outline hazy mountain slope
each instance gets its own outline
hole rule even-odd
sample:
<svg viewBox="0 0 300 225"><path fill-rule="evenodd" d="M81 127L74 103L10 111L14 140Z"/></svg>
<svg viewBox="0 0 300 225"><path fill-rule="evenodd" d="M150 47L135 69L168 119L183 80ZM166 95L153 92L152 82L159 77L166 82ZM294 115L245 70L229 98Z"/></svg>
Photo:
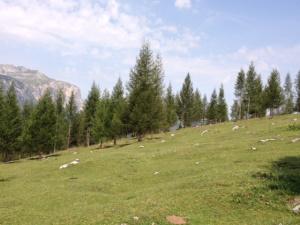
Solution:
<svg viewBox="0 0 300 225"><path fill-rule="evenodd" d="M21 66L7 65L0 64L0 80L3 84L6 91L13 81L17 91L17 95L20 102L22 105L25 101L29 101L36 102L48 88L51 92L54 97L58 91L58 90L62 89L67 99L71 96L72 90L75 94L77 104L80 106L82 102L81 97L80 89L76 86L72 84L66 82L60 81L55 80L48 77L44 74L36 70L29 69Z"/></svg>

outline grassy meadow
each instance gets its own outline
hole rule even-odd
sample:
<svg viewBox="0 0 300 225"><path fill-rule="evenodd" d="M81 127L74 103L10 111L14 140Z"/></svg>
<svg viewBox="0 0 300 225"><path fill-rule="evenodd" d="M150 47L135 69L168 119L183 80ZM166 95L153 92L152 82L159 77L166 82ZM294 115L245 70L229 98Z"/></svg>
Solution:
<svg viewBox="0 0 300 225"><path fill-rule="evenodd" d="M136 140L122 140L117 147L109 146L101 150L94 146L87 148L78 148L59 152L54 156L41 160L24 159L10 164L0 164L0 225L124 225L167 225L166 216L173 215L184 217L188 224L197 225L247 225L292 225L300 224L300 216L290 211L300 195L300 141L293 143L293 139L300 138L300 130L288 128L290 124L300 124L300 115L287 115L270 119L264 118L185 129L170 133L164 133L149 137L139 144ZM60 166L79 158L80 163L60 170ZM265 143L259 141L263 139L276 139ZM236 125L240 126L236 131L231 130ZM201 135L204 130L209 131Z"/></svg>

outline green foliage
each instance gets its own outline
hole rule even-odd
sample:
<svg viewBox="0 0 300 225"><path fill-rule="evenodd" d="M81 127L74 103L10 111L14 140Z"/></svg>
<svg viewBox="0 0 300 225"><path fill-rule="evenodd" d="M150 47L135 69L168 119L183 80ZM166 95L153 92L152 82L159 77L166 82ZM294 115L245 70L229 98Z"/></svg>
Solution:
<svg viewBox="0 0 300 225"><path fill-rule="evenodd" d="M96 140L95 139L92 135L91 137L91 130L93 125L93 121L95 118L97 107L99 103L100 99L100 93L99 88L95 85L97 84L93 83L92 87L88 95L87 99L85 103L84 110L85 121L84 122L84 128L85 142L88 147L91 144L95 143Z"/></svg>
<svg viewBox="0 0 300 225"><path fill-rule="evenodd" d="M130 74L130 79L128 84L129 100L128 110L129 112L129 118L132 131L136 134L139 140L141 140L143 135L147 132L152 132L157 131L160 129L163 118L162 86L163 78L163 72L162 65L160 57L154 60L152 52L148 43L145 43L141 49L135 65Z"/></svg>
<svg viewBox="0 0 300 225"><path fill-rule="evenodd" d="M176 122L177 121L176 108L175 96L173 95L171 83L170 83L167 89L167 92L164 100L165 108L166 123L167 129L168 129L173 126Z"/></svg>
<svg viewBox="0 0 300 225"><path fill-rule="evenodd" d="M76 105L74 92L72 92L65 110L66 112L66 117L68 125L67 145L67 147L79 145L77 138L78 133L79 129L79 117L77 105Z"/></svg>
<svg viewBox="0 0 300 225"><path fill-rule="evenodd" d="M296 111L300 112L300 71L299 71L296 78L295 82L296 98L296 103L295 107Z"/></svg>
<svg viewBox="0 0 300 225"><path fill-rule="evenodd" d="M284 109L286 114L289 114L293 112L294 108L294 100L293 102L294 97L293 94L293 90L291 78L289 73L288 73L285 79L284 88Z"/></svg>
<svg viewBox="0 0 300 225"><path fill-rule="evenodd" d="M192 125L193 119L193 102L194 98L193 85L191 79L190 74L188 73L184 81L182 88L180 92L180 102L179 104L181 108L181 116L182 122L184 127L189 127Z"/></svg>
<svg viewBox="0 0 300 225"><path fill-rule="evenodd" d="M280 85L280 75L278 71L277 70L273 70L270 75L269 80L268 78L268 83L265 89L265 103L267 108L270 108L270 113L272 117L273 115L273 110L277 108L281 105L283 100L283 96L282 89Z"/></svg>
<svg viewBox="0 0 300 225"><path fill-rule="evenodd" d="M20 153L21 147L22 122L21 114L19 106L16 95L14 84L12 84L8 90L5 97L3 113L3 125L2 123L3 128L1 131L2 140L1 141L1 147L4 161L11 160L14 154Z"/></svg>
<svg viewBox="0 0 300 225"><path fill-rule="evenodd" d="M241 69L241 70L238 74L237 79L235 85L235 91L234 93L237 99L238 109L238 111L236 111L238 114L238 118L240 119L244 118L245 110L245 89L246 77L245 73L243 69Z"/></svg>
<svg viewBox="0 0 300 225"><path fill-rule="evenodd" d="M201 95L198 89L196 89L196 90L193 97L193 121L201 121L203 118L203 105Z"/></svg>
<svg viewBox="0 0 300 225"><path fill-rule="evenodd" d="M31 120L26 132L26 137L27 141L25 142L29 144L28 147L32 149L32 153L36 153L40 154L43 153L47 153L53 152L56 139L56 112L55 105L53 101L51 96L50 91L46 91L46 92L41 98L38 102L32 115Z"/></svg>
<svg viewBox="0 0 300 225"><path fill-rule="evenodd" d="M240 119L240 113L239 115L240 111L240 106L238 102L238 100L234 100L234 102L232 106L231 107L231 115L230 113L231 119L234 121L238 121L236 120Z"/></svg>
<svg viewBox="0 0 300 225"><path fill-rule="evenodd" d="M207 115L207 119L210 121L208 122L213 122L213 123L217 122L218 116L218 104L216 90L214 89L212 94L211 96L210 103L208 104Z"/></svg>
<svg viewBox="0 0 300 225"><path fill-rule="evenodd" d="M221 122L224 122L228 120L228 110L225 98L224 88L223 85L221 85L218 96L217 103L217 120Z"/></svg>

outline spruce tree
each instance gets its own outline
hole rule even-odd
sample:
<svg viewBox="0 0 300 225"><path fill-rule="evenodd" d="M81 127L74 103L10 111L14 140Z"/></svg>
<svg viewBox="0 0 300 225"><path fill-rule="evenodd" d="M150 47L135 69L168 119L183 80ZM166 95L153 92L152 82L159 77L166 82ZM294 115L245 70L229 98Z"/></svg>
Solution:
<svg viewBox="0 0 300 225"><path fill-rule="evenodd" d="M122 82L120 78L119 78L115 86L114 86L111 98L111 107L110 112L112 113L111 126L111 135L114 141L114 145L118 144L117 143L117 138L119 138L123 133L124 125L123 120L125 112L125 107L126 101L124 95L124 90Z"/></svg>
<svg viewBox="0 0 300 225"><path fill-rule="evenodd" d="M165 104L166 119L166 123L167 129L168 129L173 126L176 122L177 120L176 109L176 105L175 96L173 95L171 83L170 83L167 89L166 95L164 100Z"/></svg>
<svg viewBox="0 0 300 225"><path fill-rule="evenodd" d="M4 132L1 132L5 129L4 119L5 105L4 96L4 92L2 87L2 83L0 80L0 131L1 129L0 136L0 155L1 153L3 159L4 155L4 151L3 153L4 145L4 141L5 137L4 136Z"/></svg>
<svg viewBox="0 0 300 225"><path fill-rule="evenodd" d="M4 125L4 129L1 131L3 136L2 150L4 154L4 161L11 160L15 153L16 154L20 154L21 147L22 121L21 113L18 102L14 85L14 83L12 83L7 92L6 95L4 103L4 122L3 120Z"/></svg>
<svg viewBox="0 0 300 225"><path fill-rule="evenodd" d="M282 89L280 85L280 75L278 71L277 70L273 70L270 75L266 88L265 94L266 108L267 106L270 110L270 114L272 117L274 113L274 109L279 108L279 107L282 103L283 97L282 93Z"/></svg>
<svg viewBox="0 0 300 225"><path fill-rule="evenodd" d="M196 90L193 97L193 121L201 122L201 121L203 117L203 105L201 95L198 89L196 89Z"/></svg>
<svg viewBox="0 0 300 225"><path fill-rule="evenodd" d="M137 135L138 140L141 141L144 134L148 132L152 132L157 130L161 127L162 117L163 116L162 112L163 108L162 101L162 91L163 73L161 59L158 57L155 61L152 52L148 43L145 43L142 47L136 62L136 64L130 73L130 79L128 85L129 99L129 103L128 108L131 128L133 132Z"/></svg>
<svg viewBox="0 0 300 225"><path fill-rule="evenodd" d="M235 85L235 91L234 93L238 101L237 100L239 110L238 111L238 115L239 119L243 119L244 115L245 105L244 107L245 99L245 73L243 69L242 68L238 74L237 79Z"/></svg>
<svg viewBox="0 0 300 225"><path fill-rule="evenodd" d="M85 103L84 110L84 117L85 115L84 124L84 130L85 140L86 146L89 146L92 142L92 144L96 142L95 141L91 134L91 131L93 124L92 122L95 118L97 107L100 100L100 93L99 89L94 82L89 93L87 99Z"/></svg>
<svg viewBox="0 0 300 225"><path fill-rule="evenodd" d="M191 79L190 74L188 73L184 81L182 88L180 92L180 101L182 109L182 118L183 126L185 127L189 127L192 125L193 115L193 100L194 95L192 82Z"/></svg>
<svg viewBox="0 0 300 225"><path fill-rule="evenodd" d="M176 112L179 122L180 122L179 127L180 128L184 127L183 126L182 122L183 118L183 109L180 97L180 95L178 92L175 97Z"/></svg>
<svg viewBox="0 0 300 225"><path fill-rule="evenodd" d="M295 108L297 112L300 112L300 71L299 71L296 78L295 82L296 96L296 103Z"/></svg>
<svg viewBox="0 0 300 225"><path fill-rule="evenodd" d="M291 78L289 73L288 73L285 79L284 90L284 103L285 105L284 109L286 114L289 114L293 112L294 107L293 96L292 83Z"/></svg>
<svg viewBox="0 0 300 225"><path fill-rule="evenodd" d="M231 108L231 120L236 121L241 118L239 116L240 110L240 106L238 102L238 100L234 100L234 102Z"/></svg>
<svg viewBox="0 0 300 225"><path fill-rule="evenodd" d="M202 122L204 125L205 121L206 117L207 119L207 112L208 104L207 97L205 94L202 101L203 107L203 111L202 115L203 115Z"/></svg>
<svg viewBox="0 0 300 225"><path fill-rule="evenodd" d="M217 120L220 122L224 122L228 120L228 110L225 98L224 89L223 85L221 85L218 96L217 103Z"/></svg>
<svg viewBox="0 0 300 225"><path fill-rule="evenodd" d="M56 114L55 105L52 99L51 94L49 90L47 90L38 102L32 115L31 122L28 128L28 135L27 135L29 147L31 148L33 153L39 153L37 154L47 153L47 154L53 151L54 147L56 130Z"/></svg>
<svg viewBox="0 0 300 225"><path fill-rule="evenodd" d="M214 89L212 94L211 97L210 101L208 105L207 114L207 118L210 124L211 122L213 123L217 122L218 111L218 107L217 94L215 89Z"/></svg>
<svg viewBox="0 0 300 225"><path fill-rule="evenodd" d="M23 106L22 115L22 128L23 126L22 133L22 153L26 155L31 153L31 149L29 146L31 145L27 142L31 140L29 139L28 138L28 129L31 123L31 119L35 108L34 104L31 102L26 101Z"/></svg>
<svg viewBox="0 0 300 225"><path fill-rule="evenodd" d="M65 108L64 109L65 98L64 94L62 90L59 90L59 93L58 91L55 104L56 114L56 130L54 148L54 153L56 150L65 149L67 146L68 126L68 125Z"/></svg>
<svg viewBox="0 0 300 225"><path fill-rule="evenodd" d="M66 106L66 114L68 125L67 147L68 148L71 146L77 145L77 141L78 123L79 117L78 113L78 109L76 104L74 92L72 91L71 95Z"/></svg>

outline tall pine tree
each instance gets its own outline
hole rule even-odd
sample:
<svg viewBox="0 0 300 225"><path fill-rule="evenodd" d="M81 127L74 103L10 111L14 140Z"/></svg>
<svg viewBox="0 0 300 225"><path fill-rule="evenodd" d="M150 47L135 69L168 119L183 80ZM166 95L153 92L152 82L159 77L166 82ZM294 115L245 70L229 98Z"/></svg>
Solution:
<svg viewBox="0 0 300 225"><path fill-rule="evenodd" d="M273 116L274 114L274 109L279 108L279 106L281 106L283 98L282 91L282 89L280 85L280 75L278 71L277 70L273 70L270 75L265 91L265 95L266 107L270 109L270 115Z"/></svg>
<svg viewBox="0 0 300 225"><path fill-rule="evenodd" d="M224 122L228 120L228 110L225 98L224 88L223 85L221 85L218 96L217 105L217 120L220 122Z"/></svg>
<svg viewBox="0 0 300 225"><path fill-rule="evenodd" d="M14 83L12 83L6 94L4 108L4 129L1 131L3 136L2 150L4 154L4 161L11 160L15 153L16 154L20 154L21 147L22 123L21 111L20 110L16 94L16 89L15 91Z"/></svg>
<svg viewBox="0 0 300 225"><path fill-rule="evenodd" d="M84 128L85 142L86 146L89 146L92 142L92 144L96 142L95 141L91 134L91 130L93 125L93 121L95 118L97 107L100 100L100 93L99 89L96 85L94 82L89 93L87 99L85 103L84 110Z"/></svg>
<svg viewBox="0 0 300 225"><path fill-rule="evenodd" d="M182 118L183 126L185 127L189 127L192 125L193 119L193 102L194 98L193 85L191 79L190 74L188 73L184 81L182 88L180 92L180 102L182 109Z"/></svg>
<svg viewBox="0 0 300 225"><path fill-rule="evenodd" d="M212 94L211 97L210 101L208 105L207 114L207 118L209 123L213 123L217 122L218 112L218 107L217 94L215 89L214 89Z"/></svg>
<svg viewBox="0 0 300 225"><path fill-rule="evenodd" d="M154 59L149 43L145 43L142 47L136 62L136 64L130 73L130 79L128 85L129 99L129 103L128 107L131 129L137 136L140 142L145 133L155 131L159 129L161 125L163 113L162 115L162 91L163 73L161 60L160 58Z"/></svg>
<svg viewBox="0 0 300 225"><path fill-rule="evenodd" d="M168 129L173 126L176 122L177 121L176 108L175 96L173 95L171 83L170 83L167 89L166 95L164 100L165 104L166 123L167 129Z"/></svg>
<svg viewBox="0 0 300 225"><path fill-rule="evenodd" d="M291 78L289 73L288 73L285 79L284 88L284 110L286 114L289 114L293 112L294 108L294 103L293 90Z"/></svg>
<svg viewBox="0 0 300 225"><path fill-rule="evenodd" d="M235 85L235 91L234 93L237 99L238 109L238 117L239 119L243 119L244 115L245 107L244 105L245 101L244 97L245 99L245 73L243 69L241 69L241 70L238 74L237 79Z"/></svg>
<svg viewBox="0 0 300 225"><path fill-rule="evenodd" d="M68 148L71 146L77 145L77 135L79 123L79 118L77 105L76 104L74 92L72 91L71 95L66 106L66 114L68 125L67 147Z"/></svg>
<svg viewBox="0 0 300 225"><path fill-rule="evenodd" d="M203 105L201 95L198 89L196 89L193 97L193 121L201 122L201 121L203 117Z"/></svg>

